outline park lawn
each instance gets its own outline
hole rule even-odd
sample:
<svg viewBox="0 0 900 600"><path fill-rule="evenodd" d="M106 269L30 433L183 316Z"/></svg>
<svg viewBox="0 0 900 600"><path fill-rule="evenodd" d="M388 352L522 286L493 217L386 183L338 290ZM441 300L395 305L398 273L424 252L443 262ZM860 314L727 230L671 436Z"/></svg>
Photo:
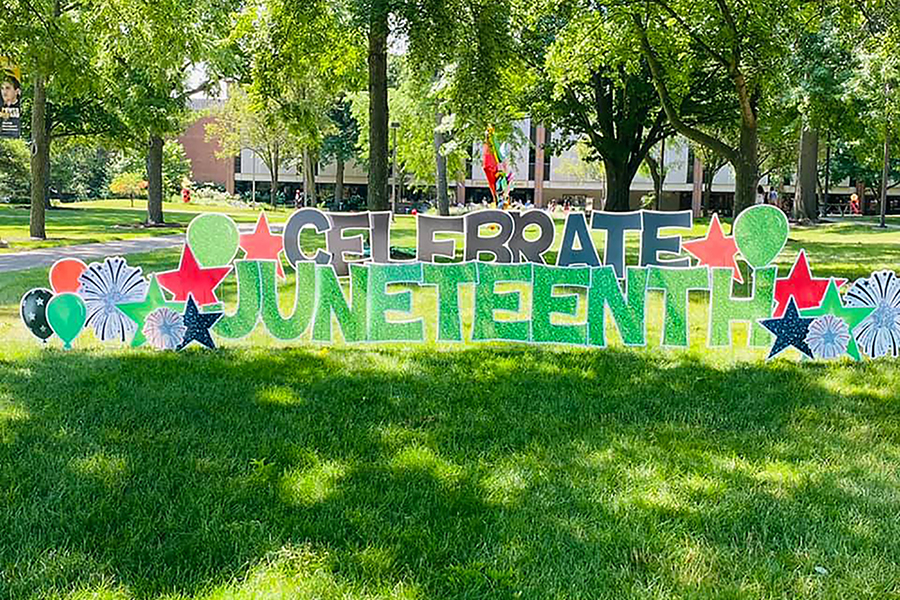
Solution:
<svg viewBox="0 0 900 600"><path fill-rule="evenodd" d="M196 215L213 212L229 214L236 222L250 224L256 221L259 211L247 209L221 206L191 205L168 203L164 204L164 214L171 227L140 227L141 223L146 219L146 202L135 200L133 209L129 200L100 200L58 205L57 209L46 211L46 229L48 238L44 240L32 240L29 235L29 210L28 206L0 205L0 239L10 243L8 248L0 248L0 252L19 252L32 249L57 247L98 242L116 241L146 237L183 234L187 225ZM289 212L283 208L273 212L269 206L267 212L271 223L284 222Z"/></svg>
<svg viewBox="0 0 900 600"><path fill-rule="evenodd" d="M737 327L734 350L704 351L707 308L701 293L693 295L690 312L693 347L672 352L659 349L662 305L658 293L650 298L649 349L624 349L612 332L610 349L494 345L278 345L258 331L215 352L189 350L181 355L100 347L87 333L70 353L37 347L18 320L18 300L27 289L46 284L46 268L0 275L0 596L12 598L731 598L900 598L900 365L897 361L809 363L789 357L766 363L762 351L745 349L745 328ZM816 274L855 278L900 264L900 231L844 224L819 228L795 228L779 263L784 275L802 245ZM149 272L176 266L179 252L168 250L128 258ZM416 314L434 312L434 295L425 290L416 296ZM222 293L229 311L236 299L231 278ZM280 298L285 311L292 305L290 276ZM405 229L394 244L410 245Z"/></svg>

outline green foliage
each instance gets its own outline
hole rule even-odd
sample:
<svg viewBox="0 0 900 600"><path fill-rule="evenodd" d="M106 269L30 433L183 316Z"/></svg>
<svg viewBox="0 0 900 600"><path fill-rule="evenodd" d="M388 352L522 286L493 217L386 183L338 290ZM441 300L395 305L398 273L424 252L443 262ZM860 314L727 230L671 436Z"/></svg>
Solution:
<svg viewBox="0 0 900 600"><path fill-rule="evenodd" d="M0 202L9 202L28 197L30 186L30 155L27 144L22 140L16 140L0 139Z"/></svg>
<svg viewBox="0 0 900 600"><path fill-rule="evenodd" d="M147 182L142 173L132 172L123 172L114 176L109 186L110 193L115 197L121 197L132 198L146 196Z"/></svg>
<svg viewBox="0 0 900 600"><path fill-rule="evenodd" d="M190 159L186 156L183 145L175 140L168 140L163 147L163 159L162 166L164 195L179 195L183 184L191 179L192 175ZM130 149L123 152L119 160L113 167L114 173L140 173L143 179L147 179L146 160L146 154L139 149Z"/></svg>
<svg viewBox="0 0 900 600"><path fill-rule="evenodd" d="M188 77L191 69L203 64L206 78L198 88L211 87L220 73L218 68L227 55L224 42L235 2L215 0L201 0L148 3L131 0L109 0L99 4L95 20L100 24L98 65L107 91L106 101L128 127L123 143L143 149L150 136L164 137L180 130L187 112L187 99L190 92Z"/></svg>
<svg viewBox="0 0 900 600"><path fill-rule="evenodd" d="M331 132L324 137L321 149L321 157L324 161L339 160L346 162L358 156L359 152L358 140L360 132L360 127L351 110L351 102L348 98L344 97L337 101L329 113L333 128Z"/></svg>
<svg viewBox="0 0 900 600"><path fill-rule="evenodd" d="M163 149L163 162L162 164L164 191L171 195L175 195L179 194L183 186L189 183L192 177L191 162L185 153L184 148L180 142L174 141L167 141Z"/></svg>
<svg viewBox="0 0 900 600"><path fill-rule="evenodd" d="M61 145L57 144L51 149L50 172L50 189L66 195L73 195L80 199L104 197L108 190L112 173L113 154L101 147L84 143L72 143Z"/></svg>
<svg viewBox="0 0 900 600"><path fill-rule="evenodd" d="M396 86L389 89L389 112L392 122L400 124L396 131L397 159L397 169L412 176L410 184L414 187L426 188L435 184L436 159L434 144L435 129L440 129L446 138L441 151L447 159L447 168L449 177L462 170L473 142L480 139L483 133L460 124L458 113L446 113L439 123L437 117L440 109L451 110L452 106L446 95L449 82L447 76L426 80L416 75L415 67L407 56L391 57L394 65ZM350 95L350 110L354 119L359 123L358 136L358 146L364 147L368 139L368 95L364 92ZM393 152L395 134L392 129L389 140L389 152Z"/></svg>
<svg viewBox="0 0 900 600"><path fill-rule="evenodd" d="M223 106L213 112L214 120L206 125L206 138L217 140L220 148L217 157L222 158L235 156L243 149L250 149L262 161L272 174L277 173L277 166L289 164L299 159L302 155L302 141L287 125L275 106L262 100L255 101L242 87L234 86Z"/></svg>
<svg viewBox="0 0 900 600"><path fill-rule="evenodd" d="M831 181L840 181L848 178L854 181L863 183L872 194L877 196L880 189L883 171L883 148L873 131L867 136L862 136L858 139L849 142L841 140L835 144L831 159ZM900 157L894 156L889 165L889 189L900 184Z"/></svg>

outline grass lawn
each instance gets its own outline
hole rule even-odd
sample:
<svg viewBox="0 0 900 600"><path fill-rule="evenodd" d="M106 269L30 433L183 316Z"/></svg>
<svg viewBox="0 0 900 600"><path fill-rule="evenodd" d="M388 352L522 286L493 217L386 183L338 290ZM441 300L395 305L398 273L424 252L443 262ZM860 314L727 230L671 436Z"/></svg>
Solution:
<svg viewBox="0 0 900 600"><path fill-rule="evenodd" d="M48 238L44 240L32 240L29 236L29 208L24 206L0 205L0 239L9 242L9 248L0 248L0 252L15 252L32 249L56 247L97 242L125 240L141 237L167 235L183 233L185 228L192 218L200 213L217 212L230 214L238 223L254 223L259 211L221 206L189 205L170 203L164 204L164 217L173 227L144 228L139 226L146 218L146 201L135 200L133 204L127 200L98 200L56 205L57 209L46 211L46 229ZM271 223L285 221L289 212L285 207L273 212L269 206L267 211Z"/></svg>
<svg viewBox="0 0 900 600"><path fill-rule="evenodd" d="M0 598L316 598L635 598L900 598L900 361L822 364L789 359L763 363L763 353L746 349L741 327L733 351L705 352L706 302L696 294L689 310L694 346L681 352L660 350L661 299L654 293L648 307L650 348L637 350L615 343L607 350L509 345L278 346L259 333L214 352L190 350L180 355L99 347L87 333L73 352L38 348L18 319L18 300L28 288L46 284L46 268L0 275ZM900 230L843 224L794 230L779 264L786 273L801 246L807 249L814 274L855 278L900 264ZM154 272L177 264L177 250L129 257L129 262ZM412 222L400 219L393 243L413 246ZM434 312L434 293L416 295L416 313ZM236 298L232 278L223 291L229 309ZM292 305L290 278L280 301Z"/></svg>

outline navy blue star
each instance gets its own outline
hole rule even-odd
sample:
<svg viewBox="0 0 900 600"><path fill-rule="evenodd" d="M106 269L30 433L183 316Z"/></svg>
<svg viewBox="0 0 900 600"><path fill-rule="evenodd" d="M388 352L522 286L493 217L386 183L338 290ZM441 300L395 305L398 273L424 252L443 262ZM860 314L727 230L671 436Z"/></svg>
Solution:
<svg viewBox="0 0 900 600"><path fill-rule="evenodd" d="M794 347L808 357L813 359L813 354L806 341L809 328L815 318L804 318L800 316L795 299L791 296L787 308L781 318L760 319L759 323L772 333L776 335L776 339L767 358L772 358L789 347Z"/></svg>
<svg viewBox="0 0 900 600"><path fill-rule="evenodd" d="M189 295L183 316L184 324L186 328L182 343L176 348L179 350L183 349L193 341L195 341L210 349L215 349L215 344L210 334L209 330L221 317L223 313L221 312L200 313L194 300L192 295Z"/></svg>

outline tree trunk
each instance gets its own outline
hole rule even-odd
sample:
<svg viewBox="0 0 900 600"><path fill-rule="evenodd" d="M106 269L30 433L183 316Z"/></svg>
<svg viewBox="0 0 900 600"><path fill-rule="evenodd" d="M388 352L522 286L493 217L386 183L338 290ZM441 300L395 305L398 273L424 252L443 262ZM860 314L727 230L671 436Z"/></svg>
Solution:
<svg viewBox="0 0 900 600"><path fill-rule="evenodd" d="M385 210L389 209L388 192L388 119L387 59L388 9L386 0L376 0L370 10L372 15L369 26L369 51L368 55L369 85L369 167L367 202L369 210Z"/></svg>
<svg viewBox="0 0 900 600"><path fill-rule="evenodd" d="M662 185L662 178L660 170L660 164L649 152L645 159L645 161L649 169L654 189L654 198L655 210L659 210Z"/></svg>
<svg viewBox="0 0 900 600"><path fill-rule="evenodd" d="M703 212L706 217L711 213L711 198L714 175L715 175L710 167L706 176L703 195Z"/></svg>
<svg viewBox="0 0 900 600"><path fill-rule="evenodd" d="M665 176L665 139L661 140L660 153L660 158L657 167L657 177L654 181L655 187L655 209L659 212L661 204L661 198L663 191Z"/></svg>
<svg viewBox="0 0 900 600"><path fill-rule="evenodd" d="M888 189L888 184L890 161L890 132L886 126L885 131L883 166L880 199L880 225L882 228L886 227L886 220L888 197L887 193Z"/></svg>
<svg viewBox="0 0 900 600"><path fill-rule="evenodd" d="M276 149L272 158L272 163L269 169L270 171L270 199L273 209L277 209L277 196L279 185L279 180L280 160Z"/></svg>
<svg viewBox="0 0 900 600"><path fill-rule="evenodd" d="M336 158L336 164L335 187L334 192L335 210L339 210L343 198L344 176L344 161L340 158Z"/></svg>
<svg viewBox="0 0 900 600"><path fill-rule="evenodd" d="M46 211L53 208L51 201L50 188L50 150L52 139L50 132L51 126L49 119L45 119L46 142L40 150L42 154L41 160L45 170L44 183L44 204Z"/></svg>
<svg viewBox="0 0 900 600"><path fill-rule="evenodd" d="M44 160L47 155L44 148L49 146L49 141L46 130L46 101L45 78L41 73L35 76L32 115L31 179L30 237L41 239L46 239L45 222L45 205L46 181L48 176L49 166Z"/></svg>
<svg viewBox="0 0 900 600"><path fill-rule="evenodd" d="M318 152L310 152L307 159L310 163L307 167L309 170L309 198L310 206L314 206L319 203L319 189L316 183L316 163L319 162L319 156Z"/></svg>
<svg viewBox="0 0 900 600"><path fill-rule="evenodd" d="M444 136L437 126L434 130L434 145L436 160L436 192L439 214L442 216L449 216L449 202L448 189L447 166L447 160L446 156L442 154L441 149L444 143ZM442 112L438 111L436 115L437 125L440 125L443 118Z"/></svg>
<svg viewBox="0 0 900 600"><path fill-rule="evenodd" d="M148 213L147 220L148 224L160 224L164 223L163 209L162 204L163 198L162 179L163 139L158 136L151 136L146 162L147 164L148 186L148 202L147 207Z"/></svg>
<svg viewBox="0 0 900 600"><path fill-rule="evenodd" d="M799 221L813 221L817 220L816 199L816 189L818 177L818 132L805 127L801 130L799 154L798 175L795 190L795 199L792 212L795 219Z"/></svg>
<svg viewBox="0 0 900 600"><path fill-rule="evenodd" d="M741 127L740 152L737 158L737 164L732 164L735 170L736 180L733 217L735 217L741 212L755 203L758 183L758 126L743 123Z"/></svg>
<svg viewBox="0 0 900 600"><path fill-rule="evenodd" d="M632 178L628 176L628 170L626 165L620 165L604 160L606 175L606 199L605 210L612 212L625 212L630 210L630 187Z"/></svg>

